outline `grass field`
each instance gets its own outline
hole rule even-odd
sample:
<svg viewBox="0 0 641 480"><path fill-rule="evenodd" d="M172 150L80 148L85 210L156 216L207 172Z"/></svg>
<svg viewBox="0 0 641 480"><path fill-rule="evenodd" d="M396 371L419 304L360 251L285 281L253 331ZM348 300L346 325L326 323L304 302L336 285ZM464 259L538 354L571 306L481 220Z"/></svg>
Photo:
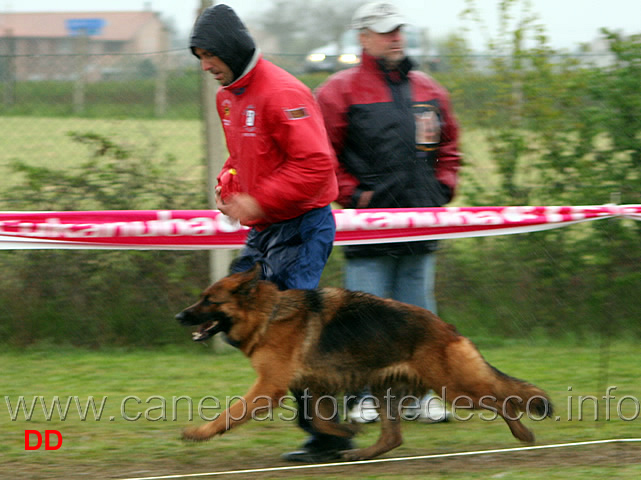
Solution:
<svg viewBox="0 0 641 480"><path fill-rule="evenodd" d="M210 349L190 344L185 331L185 346L159 350L116 350L91 351L43 345L22 351L4 349L1 355L0 478L114 478L143 477L283 466L280 454L300 445L305 437L292 421L276 419L248 424L224 436L202 444L185 443L179 438L182 427L200 422L197 404L203 400L206 407L215 407L213 395L224 405L228 396L243 395L255 378L247 360L237 353L214 355ZM556 406L555 418L529 423L537 435L538 444L555 444L604 439L641 437L638 347L633 341L613 343L606 351L593 344L564 343L527 331L531 342L507 342L474 328L464 328L467 334L477 333L482 352L491 363L507 373L535 383L550 393ZM237 478L420 478L477 479L494 478L527 479L641 478L641 446L616 444L544 451L355 466L348 465L322 470L276 472L233 476ZM0 172L6 185L10 180L3 169L14 158L41 166L72 168L89 158L87 148L71 141L68 132L94 132L136 148L148 148L156 154L176 156L176 175L183 179L203 175L200 121L59 119L24 117L0 117ZM485 422L476 415L471 420L431 426L407 422L404 426L405 444L384 457L388 458L519 447L502 421ZM482 132L462 132L466 156L484 184L492 185L497 175L484 161L487 153ZM25 451L25 430L58 430L64 438L60 450ZM357 440L360 445L372 442L378 434L378 426L367 426ZM54 397L60 398L62 411L71 399L65 420L57 409L51 413ZM29 421L17 406L21 396L33 414ZM88 399L93 398L101 418L86 410ZM613 386L610 408L606 411L604 395ZM194 403L193 420L188 419L187 397ZM580 397L593 396L599 404L586 397L579 412ZM221 410L210 408L202 413L210 416Z"/></svg>
<svg viewBox="0 0 641 480"><path fill-rule="evenodd" d="M255 377L246 359L236 352L214 355L210 349L194 344L167 350L130 351L126 350L89 351L42 346L24 351L5 351L1 354L3 399L0 426L2 434L0 478L122 478L223 471L288 465L279 459L280 454L299 445L305 438L294 422L277 418L279 413L290 416L285 409L275 412L273 420L256 421L206 443L185 443L179 438L182 427L202 421L196 407L201 401L204 417L218 413L213 395L223 406L228 397L243 394ZM597 347L496 342L493 346L481 349L488 361L501 370L539 385L551 395L556 409L553 419L527 422L537 435L537 444L554 444L604 439L641 437L638 399L640 394L637 344L619 342L611 345L605 356ZM476 458L467 457L436 460L335 467L326 470L294 471L248 475L235 478L518 478L638 478L641 474L640 444L580 447L552 452L536 451ZM471 420L432 425L404 422L405 444L384 457L396 457L519 447L502 421L482 421L477 412ZM64 442L58 450L25 451L25 430L59 430ZM360 445L372 442L378 434L378 425L368 425L357 439ZM62 411L71 397L70 407L65 418L51 406L55 396L60 398ZM29 411L34 404L31 420L25 420L25 411L16 407L22 396ZM193 419L190 423L187 398L174 404L175 397L189 397L194 404ZM613 387L608 416L604 396L608 386ZM93 396L97 412L87 411L87 401ZM593 396L599 401L585 400L580 409L581 397ZM462 419L470 414L469 410L456 412Z"/></svg>
<svg viewBox="0 0 641 480"><path fill-rule="evenodd" d="M3 132L0 138L0 168L4 176L6 165L13 160L20 160L34 166L46 166L52 168L72 168L86 161L90 153L86 146L72 141L68 134L74 132L82 134L92 132L108 138L115 142L128 148L141 150L161 158L171 154L176 158L177 174L182 178L194 178L194 175L205 175L202 167L204 160L202 140L202 122L189 120L99 119L70 118L21 117L0 117L0 128Z"/></svg>
<svg viewBox="0 0 641 480"><path fill-rule="evenodd" d="M58 169L72 169L87 161L92 153L86 146L72 140L70 133L95 133L131 150L160 158L170 155L175 158L175 175L182 179L196 180L205 177L202 122L198 120L101 119L66 117L62 118L22 116L0 116L0 129L3 133L0 137L0 183L10 184L12 177L8 168L11 162L18 160L32 166L41 166ZM488 144L484 130L468 130L462 132L461 143L466 159L465 169L482 183L493 189L497 182L497 175L488 159ZM466 199L461 191L453 205L466 205Z"/></svg>

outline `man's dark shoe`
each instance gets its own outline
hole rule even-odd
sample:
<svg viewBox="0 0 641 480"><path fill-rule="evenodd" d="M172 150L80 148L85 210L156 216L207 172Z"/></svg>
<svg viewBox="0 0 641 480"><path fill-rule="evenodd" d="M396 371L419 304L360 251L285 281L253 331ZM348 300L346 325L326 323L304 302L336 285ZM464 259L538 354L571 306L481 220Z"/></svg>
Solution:
<svg viewBox="0 0 641 480"><path fill-rule="evenodd" d="M323 450L307 448L304 447L299 450L288 452L282 455L282 459L290 462L305 463L320 463L338 460L341 458L340 451L336 450Z"/></svg>

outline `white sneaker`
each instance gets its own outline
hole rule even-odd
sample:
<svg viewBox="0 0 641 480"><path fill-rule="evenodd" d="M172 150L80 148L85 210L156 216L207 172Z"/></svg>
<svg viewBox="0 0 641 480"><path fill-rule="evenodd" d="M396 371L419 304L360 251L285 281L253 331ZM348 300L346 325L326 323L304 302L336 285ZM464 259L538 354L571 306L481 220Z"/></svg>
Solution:
<svg viewBox="0 0 641 480"><path fill-rule="evenodd" d="M351 423L372 423L380 420L380 415L376 407L375 401L371 398L364 398L357 401L353 408L348 413L348 418Z"/></svg>
<svg viewBox="0 0 641 480"><path fill-rule="evenodd" d="M451 418L451 413L447 411L442 401L438 396L429 393L420 400L419 413L417 417L417 421L424 423L435 423L446 422Z"/></svg>

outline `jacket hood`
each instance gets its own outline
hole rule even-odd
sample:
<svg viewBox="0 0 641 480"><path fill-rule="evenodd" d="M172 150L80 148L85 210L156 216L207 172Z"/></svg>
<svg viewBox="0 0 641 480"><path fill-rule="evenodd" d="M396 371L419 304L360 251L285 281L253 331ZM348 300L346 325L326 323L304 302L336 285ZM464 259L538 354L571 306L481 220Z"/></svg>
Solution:
<svg viewBox="0 0 641 480"><path fill-rule="evenodd" d="M217 4L204 10L198 18L193 28L190 40L190 49L195 55L195 48L201 48L220 58L232 71L236 80L240 77L250 62L256 50L254 41L243 23L230 6L223 4Z"/></svg>

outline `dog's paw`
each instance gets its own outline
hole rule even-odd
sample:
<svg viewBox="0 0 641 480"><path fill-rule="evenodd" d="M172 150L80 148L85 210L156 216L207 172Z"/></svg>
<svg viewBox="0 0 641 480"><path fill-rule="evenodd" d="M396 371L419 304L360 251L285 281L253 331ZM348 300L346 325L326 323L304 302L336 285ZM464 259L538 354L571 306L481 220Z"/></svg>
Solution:
<svg viewBox="0 0 641 480"><path fill-rule="evenodd" d="M203 432L201 428L197 427L189 427L184 429L182 433L182 439L186 441L201 442L209 439L210 437Z"/></svg>
<svg viewBox="0 0 641 480"><path fill-rule="evenodd" d="M363 460L367 458L363 455L363 450L361 449L354 449L350 450L340 451L341 459L342 459L346 461L354 461Z"/></svg>

